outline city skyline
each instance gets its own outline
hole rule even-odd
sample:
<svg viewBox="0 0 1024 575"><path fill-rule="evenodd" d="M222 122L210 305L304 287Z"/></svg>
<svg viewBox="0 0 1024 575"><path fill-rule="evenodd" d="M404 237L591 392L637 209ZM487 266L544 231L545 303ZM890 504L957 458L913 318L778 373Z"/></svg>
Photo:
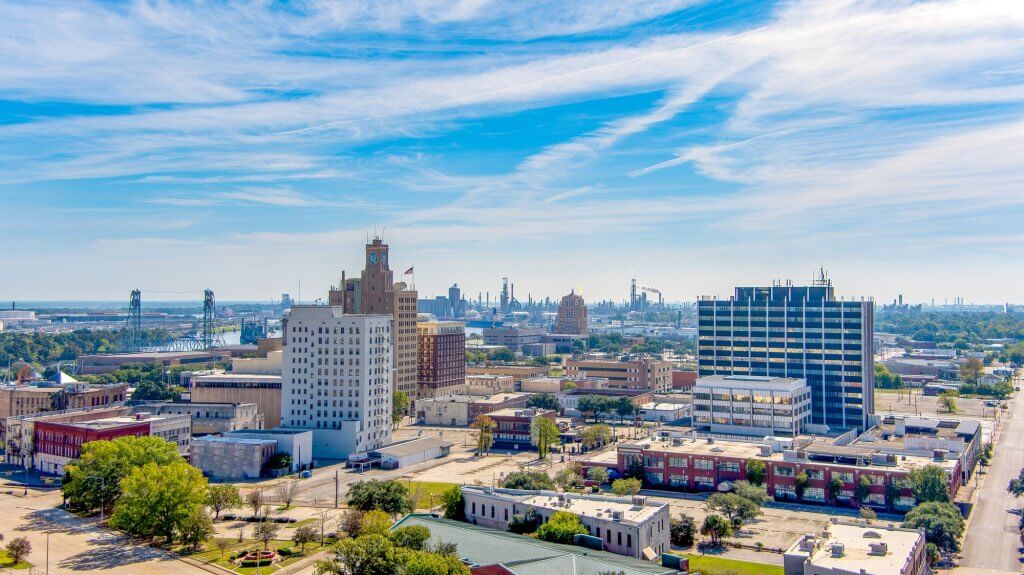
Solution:
<svg viewBox="0 0 1024 575"><path fill-rule="evenodd" d="M727 298L735 286L766 285L779 278L807 284L820 266L830 271L839 297L918 303L963 297L968 303L1023 303L1020 292L1024 210L1024 125L1021 121L1024 14L1010 2L853 3L839 0L806 2L602 1L574 4L413 1L383 5L310 2L240 6L200 3L16 3L0 1L8 35L0 47L0 197L8 223L0 229L5 264L18 278L0 290L2 300L127 300L129 290L199 293L211 287L221 300L267 301L286 292L307 301L323 298L342 270L362 269L364 241L379 232L392 247L395 274L415 265L420 298L443 294L457 281L468 300L489 290L494 301L505 276L516 284L516 295L558 298L575 288L587 301L627 299L630 278L662 289L668 302L691 301L702 294Z"/></svg>

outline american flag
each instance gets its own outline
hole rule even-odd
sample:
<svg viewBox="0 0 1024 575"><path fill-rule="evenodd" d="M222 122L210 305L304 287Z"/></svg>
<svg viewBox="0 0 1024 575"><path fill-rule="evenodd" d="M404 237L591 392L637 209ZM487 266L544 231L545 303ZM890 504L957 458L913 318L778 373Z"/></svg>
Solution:
<svg viewBox="0 0 1024 575"><path fill-rule="evenodd" d="M404 275L410 275L414 273L414 267L410 267L409 269L404 272Z"/></svg>

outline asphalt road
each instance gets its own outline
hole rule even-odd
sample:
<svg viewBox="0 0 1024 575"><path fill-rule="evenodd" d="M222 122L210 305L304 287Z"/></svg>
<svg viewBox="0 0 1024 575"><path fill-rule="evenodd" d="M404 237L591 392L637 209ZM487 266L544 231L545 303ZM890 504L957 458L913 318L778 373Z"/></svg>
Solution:
<svg viewBox="0 0 1024 575"><path fill-rule="evenodd" d="M1024 562L1018 525L1020 518L1017 512L1024 502L1015 500L1007 491L1008 484L1024 467L1024 393L1016 393L1009 403L1009 413L996 440L992 464L982 484L977 501L968 523L962 550L960 564L964 568L990 570L995 573L1021 573ZM1014 385L1024 385L1024 380L1017 378ZM975 572L964 569L960 573Z"/></svg>

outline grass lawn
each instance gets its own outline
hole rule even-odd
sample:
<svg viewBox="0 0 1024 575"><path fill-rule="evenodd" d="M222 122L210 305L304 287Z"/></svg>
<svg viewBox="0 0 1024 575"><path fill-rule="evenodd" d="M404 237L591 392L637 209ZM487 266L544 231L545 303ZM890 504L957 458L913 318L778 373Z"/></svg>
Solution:
<svg viewBox="0 0 1024 575"><path fill-rule="evenodd" d="M0 568L14 569L16 570L32 568L32 564L26 561L22 561L16 564L13 561L4 550L0 550Z"/></svg>
<svg viewBox="0 0 1024 575"><path fill-rule="evenodd" d="M414 509L429 509L431 505L436 506L440 504L442 500L442 494L456 484L444 482L403 481L402 483L408 488L413 502Z"/></svg>
<svg viewBox="0 0 1024 575"><path fill-rule="evenodd" d="M707 555L691 554L684 555L689 559L689 567L691 572L699 572L703 575L784 575L784 570L782 566L743 561Z"/></svg>

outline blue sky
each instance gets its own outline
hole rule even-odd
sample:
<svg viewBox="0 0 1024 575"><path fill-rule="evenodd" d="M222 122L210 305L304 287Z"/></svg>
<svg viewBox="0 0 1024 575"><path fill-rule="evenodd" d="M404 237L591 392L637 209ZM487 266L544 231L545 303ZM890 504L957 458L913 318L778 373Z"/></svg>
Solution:
<svg viewBox="0 0 1024 575"><path fill-rule="evenodd" d="M831 0L772 2L673 0L554 2L466 0L230 2L0 2L0 238L7 277L1 299L126 299L130 289L190 292L212 287L221 299L268 300L303 285L303 299L320 296L344 269L358 270L366 235L382 230L398 270L415 265L417 286L424 295L439 294L457 280L470 294L498 289L501 276L513 278L519 294L556 296L576 287L589 299L625 298L630 277L661 288L671 301L729 292L734 285L809 279L815 268L829 269L842 295L922 301L958 296L977 302L1022 301L1024 247L1024 7L1017 1L878 2Z"/></svg>

